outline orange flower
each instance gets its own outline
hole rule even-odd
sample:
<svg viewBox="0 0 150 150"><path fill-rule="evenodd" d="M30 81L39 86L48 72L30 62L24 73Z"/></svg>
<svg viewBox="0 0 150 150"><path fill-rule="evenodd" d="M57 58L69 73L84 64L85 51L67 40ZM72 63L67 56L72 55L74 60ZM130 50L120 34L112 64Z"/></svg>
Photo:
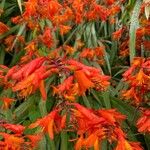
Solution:
<svg viewBox="0 0 150 150"><path fill-rule="evenodd" d="M126 139L126 134L121 130L122 129L118 127L114 129L113 130L115 138L113 140L117 142L117 144L115 150L143 150L143 148L141 147L139 142L131 142Z"/></svg>
<svg viewBox="0 0 150 150"><path fill-rule="evenodd" d="M111 77L97 74L96 76L96 73L94 77L94 73L92 77L91 76L91 80L94 84L94 87L96 90L103 91L107 89L110 84L110 82L108 81L110 78Z"/></svg>
<svg viewBox="0 0 150 150"><path fill-rule="evenodd" d="M88 148L89 148L93 146L94 146L94 150L99 150L99 146L98 143L99 139L97 135L95 134L97 133L93 133L89 135L84 141L83 146L87 147Z"/></svg>
<svg viewBox="0 0 150 150"><path fill-rule="evenodd" d="M95 11L95 13L97 13L99 18L103 21L106 21L108 16L109 16L109 12L107 8L101 5L99 5L95 3L94 2L94 6L93 4Z"/></svg>
<svg viewBox="0 0 150 150"><path fill-rule="evenodd" d="M42 136L43 135L40 134L36 135L26 135L26 136L31 142L30 143L32 144L30 144L32 148L34 148L39 144L37 143L41 140Z"/></svg>
<svg viewBox="0 0 150 150"><path fill-rule="evenodd" d="M23 148L23 145L27 145L23 138L16 135L11 135L7 133L4 133L0 132L0 134L4 139L3 143L2 141L0 141L4 144L3 148L4 146L4 149L7 149L5 150L10 149L14 150L21 149Z"/></svg>
<svg viewBox="0 0 150 150"><path fill-rule="evenodd" d="M31 74L37 69L40 68L43 63L46 59L45 57L41 57L37 58L33 60L27 64L23 66L20 66L20 68L16 66L15 66L8 71L8 72L6 76L8 77L6 78L10 78L14 80L20 81L20 80L25 78L29 76Z"/></svg>
<svg viewBox="0 0 150 150"><path fill-rule="evenodd" d="M129 143L131 146L133 150L143 150L143 149L140 144L139 142L129 142Z"/></svg>
<svg viewBox="0 0 150 150"><path fill-rule="evenodd" d="M93 59L95 55L95 51L91 49L87 48L85 49L80 53L80 57L83 58L88 58L89 60L93 60Z"/></svg>
<svg viewBox="0 0 150 150"><path fill-rule="evenodd" d="M81 150L81 149L83 145L84 140L82 134L78 139L75 145L75 150Z"/></svg>
<svg viewBox="0 0 150 150"><path fill-rule="evenodd" d="M48 27L46 28L45 29L43 35L39 36L39 38L42 42L44 44L49 48L51 48L53 45L53 41L52 30Z"/></svg>
<svg viewBox="0 0 150 150"><path fill-rule="evenodd" d="M45 89L44 80L41 80L40 83L39 87L43 100L46 100L47 98L47 94Z"/></svg>
<svg viewBox="0 0 150 150"><path fill-rule="evenodd" d="M109 85L110 84L108 80L109 80L110 77L109 76L101 75L101 71L99 69L92 67L87 66L81 63L71 59L72 60L67 60L67 64L70 66L68 66L69 70L73 70L74 72L74 76L78 84L79 88L79 95L83 95L87 89L91 88L92 87L96 89L97 90L105 90Z"/></svg>
<svg viewBox="0 0 150 150"><path fill-rule="evenodd" d="M9 27L3 23L1 21L0 24L0 35L8 31L9 29Z"/></svg>
<svg viewBox="0 0 150 150"><path fill-rule="evenodd" d="M111 109L107 110L98 110L98 111L103 118L107 120L105 121L108 121L108 123L115 126L116 124L117 123L124 120L126 117L126 116L119 113L114 109Z"/></svg>
<svg viewBox="0 0 150 150"><path fill-rule="evenodd" d="M75 97L78 95L78 91L79 87L78 88L78 83L74 83L70 89L65 93L67 94L64 94L64 98L67 100L71 101L75 101Z"/></svg>
<svg viewBox="0 0 150 150"><path fill-rule="evenodd" d="M90 81L92 80L89 80L87 76L85 74L83 70L78 70L80 71L75 71L74 75L76 80L77 80L77 82L79 85L79 95L83 95L87 89L88 89L94 86L94 84Z"/></svg>
<svg viewBox="0 0 150 150"><path fill-rule="evenodd" d="M63 83L59 85L55 88L56 87L53 87L54 91L53 90L54 95L57 93L62 93L70 89L73 83L73 78L74 80L73 76L71 76L69 77L63 81Z"/></svg>
<svg viewBox="0 0 150 150"><path fill-rule="evenodd" d="M74 54L75 51L74 47L68 46L69 45L64 45L63 48L65 51L66 55L69 54L70 55Z"/></svg>
<svg viewBox="0 0 150 150"><path fill-rule="evenodd" d="M95 54L97 57L101 57L104 56L104 52L105 48L104 46L102 46L94 48Z"/></svg>
<svg viewBox="0 0 150 150"><path fill-rule="evenodd" d="M144 49L148 51L150 50L150 41L148 40L144 40L143 43Z"/></svg>
<svg viewBox="0 0 150 150"><path fill-rule="evenodd" d="M110 12L110 16L113 16L120 12L121 10L120 6L114 6L108 11Z"/></svg>
<svg viewBox="0 0 150 150"><path fill-rule="evenodd" d="M50 138L53 139L54 137L54 131L56 130L55 126L56 128L56 124L55 120L56 122L59 115L58 114L58 110L54 109L56 110L54 110L48 114L48 115L43 118L39 119L34 123L33 123L28 127L30 128L34 128L39 126L41 127L43 131L48 133Z"/></svg>
<svg viewBox="0 0 150 150"><path fill-rule="evenodd" d="M20 91L20 94L18 94L22 97L25 97L29 95L34 92L35 92L36 89L39 88L42 96L43 100L46 100L47 99L46 92L44 86L44 82L40 77L42 76L40 76L42 72L39 72L43 69L38 69L38 71L34 73L33 73L26 78L19 82L13 87L12 88L12 89L15 93L16 91Z"/></svg>
<svg viewBox="0 0 150 150"><path fill-rule="evenodd" d="M70 26L62 25L61 25L59 26L60 30L60 34L63 35L67 33L71 30L71 27Z"/></svg>
<svg viewBox="0 0 150 150"><path fill-rule="evenodd" d="M84 42L81 41L81 39L77 39L76 42L77 49L80 49L85 45Z"/></svg>
<svg viewBox="0 0 150 150"><path fill-rule="evenodd" d="M123 139L119 140L117 146L115 150L143 150L143 149L140 145L140 143L136 142L129 142L126 140L122 138Z"/></svg>
<svg viewBox="0 0 150 150"><path fill-rule="evenodd" d="M61 11L62 5L57 1L53 0L48 3L49 10L48 8L50 15L51 18L59 12L60 9Z"/></svg>
<svg viewBox="0 0 150 150"><path fill-rule="evenodd" d="M49 77L54 73L58 72L58 70L54 64L50 65L48 64L52 62L48 62L50 61L45 57L40 57L33 60L25 65L17 66L12 67L7 73L5 77L5 81L10 82L12 81L13 83L11 89L15 92L19 91L19 95L22 97L25 97L33 93L38 89L40 90L43 100L46 100L47 98L46 91L44 87L44 79L48 78ZM11 79L11 81L8 81L8 79ZM45 65L44 62L47 62Z"/></svg>
<svg viewBox="0 0 150 150"><path fill-rule="evenodd" d="M83 21L83 16L84 6L84 2L81 0L74 0L72 4L72 8L74 9L75 13L75 21L78 25L79 24Z"/></svg>
<svg viewBox="0 0 150 150"><path fill-rule="evenodd" d="M112 5L115 1L116 0L106 0L106 4L108 5Z"/></svg>
<svg viewBox="0 0 150 150"><path fill-rule="evenodd" d="M77 83L73 83L73 81L74 77L72 76L69 77L63 81L64 82L56 87L53 86L53 94L58 94L59 96L63 96L66 100L73 101L75 100L75 97L78 93L78 85Z"/></svg>
<svg viewBox="0 0 150 150"><path fill-rule="evenodd" d="M27 19L32 16L35 16L36 15L37 5L38 7L37 0L27 0L29 1L25 2L25 10L23 14L23 16L26 20Z"/></svg>
<svg viewBox="0 0 150 150"><path fill-rule="evenodd" d="M19 135L23 134L23 133L25 129L25 127L21 125L13 124L6 123L4 124L0 124L0 126L4 127L5 129L10 130L16 134L21 134Z"/></svg>
<svg viewBox="0 0 150 150"><path fill-rule="evenodd" d="M146 83L150 81L150 77L146 75L143 71L143 69L140 69L136 76L135 75L135 79L132 84L137 86L141 86L146 84Z"/></svg>
<svg viewBox="0 0 150 150"><path fill-rule="evenodd" d="M31 41L31 42L27 44L27 46L23 49L25 49L27 53L36 52L37 51L36 42L35 41Z"/></svg>
<svg viewBox="0 0 150 150"><path fill-rule="evenodd" d="M66 8L62 11L64 12L63 15L61 11L61 13L55 13L55 14L52 19L53 24L57 26L62 25L63 25L69 21L73 21L72 20L74 17L74 15L71 8L67 6L64 7Z"/></svg>
<svg viewBox="0 0 150 150"><path fill-rule="evenodd" d="M143 113L141 117L138 119L137 123L138 131L141 132L145 133L147 133L145 132L150 133L150 110L148 109L146 109Z"/></svg>
<svg viewBox="0 0 150 150"><path fill-rule="evenodd" d="M89 109L77 103L73 103L75 104L69 104L74 106L74 108L72 108L71 123L73 122L73 129L76 130L79 137L75 145L75 149L78 150L82 149L82 147L87 148L94 147L94 150L99 150L101 141L104 139L106 139L112 143L113 142L119 141L118 146L117 145L118 150L122 150L121 148L121 144L124 149L124 147L128 148L130 146L125 142L126 140L126 136L119 126L120 126L121 122L125 119L125 116L121 114L114 109L104 110L95 110Z"/></svg>
<svg viewBox="0 0 150 150"><path fill-rule="evenodd" d="M0 98L3 102L2 107L2 109L8 109L10 106L15 100L11 98L5 97L1 97L3 98Z"/></svg>
<svg viewBox="0 0 150 150"><path fill-rule="evenodd" d="M133 103L138 104L140 104L138 103L142 100L141 99L137 94L136 90L133 86L131 89L124 91L122 95L123 97L124 98L128 100L132 100L136 101Z"/></svg>
<svg viewBox="0 0 150 150"><path fill-rule="evenodd" d="M75 103L71 105L75 106L75 108L79 111L74 111L75 113L73 114L78 116L78 114L80 118L83 114L84 118L86 118L91 121L92 121L93 125L95 123L99 123L105 120L101 118L100 118L87 108L86 108L83 106L77 103Z"/></svg>
<svg viewBox="0 0 150 150"><path fill-rule="evenodd" d="M121 37L123 32L123 28L122 28L118 30L114 32L113 32L112 36L114 40L119 40Z"/></svg>
<svg viewBox="0 0 150 150"><path fill-rule="evenodd" d="M8 36L7 38L5 38L4 42L7 47L6 50L7 51L11 50L12 45L14 41L15 37L14 35L12 35Z"/></svg>

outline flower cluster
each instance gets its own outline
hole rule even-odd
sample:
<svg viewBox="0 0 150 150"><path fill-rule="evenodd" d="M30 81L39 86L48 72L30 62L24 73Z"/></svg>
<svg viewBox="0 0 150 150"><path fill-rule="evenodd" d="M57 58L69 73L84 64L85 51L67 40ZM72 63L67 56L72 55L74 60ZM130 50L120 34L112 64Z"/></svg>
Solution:
<svg viewBox="0 0 150 150"><path fill-rule="evenodd" d="M149 99L148 98L148 93L150 89L149 84L150 76L149 67L149 63L150 61L140 57L139 58L135 58L132 63L131 67L123 74L124 81L128 83L128 89L124 91L122 95L123 97L124 98L128 100L132 100L133 104L138 105L146 103Z"/></svg>
<svg viewBox="0 0 150 150"><path fill-rule="evenodd" d="M56 109L51 112L46 116L43 118L39 119L34 123L29 126L29 128L34 128L38 126L42 128L41 132L48 133L51 139L55 138L54 137L54 132L57 133L63 130L67 132L71 131L72 132L76 132L77 134L77 138L73 139L74 140L70 139L72 141L76 141L75 148L75 150L79 150L82 148L89 148L94 147L94 150L99 150L101 146L101 142L105 139L107 139L111 144L115 143L116 145L116 149L118 150L129 149L138 150L142 150L142 148L138 142L132 142L127 140L127 136L121 128L121 124L123 120L125 120L126 117L118 112L114 109L101 109L97 110L89 109L77 103L67 104L66 102L67 108L66 106L67 110L65 115L61 116L58 114L62 111L62 107L61 109ZM66 116L70 116L70 117L69 121L66 120Z"/></svg>
<svg viewBox="0 0 150 150"><path fill-rule="evenodd" d="M55 142L56 135L62 132L67 134L71 143L75 150L90 149L98 150L102 148L105 141L115 150L141 150L143 149L139 142L132 141L125 129L129 128L131 121L126 114L128 110L138 108L140 117L136 120L136 124L132 124L136 128L133 134L141 134L144 139L144 134L150 134L150 112L149 108L150 76L150 61L148 52L150 44L149 40L150 30L150 20L145 18L143 11L149 4L142 5L139 16L139 26L134 32L136 37L134 40L136 45L131 48L130 45L131 39L129 31L130 21L128 23L134 4L132 1L127 2L124 0L60 0L26 0L21 6L18 2L21 13L19 16L16 12L11 14L11 20L0 22L0 42L2 51L0 51L0 64L0 107L2 111L0 111L0 149L12 150L37 149L41 139L46 135ZM122 70L119 70L118 63L124 64L127 57L127 64L129 64L128 57L132 49L135 50L136 56L130 66L121 76ZM120 95L119 89L121 92L121 98L129 101L129 107L120 106L115 103ZM0 17L3 11L4 0L0 7ZM47 136L45 137L46 144L50 142ZM121 66L124 72L125 66ZM116 55L119 51L120 56ZM5 60L8 55L8 61ZM33 108L30 113L30 108ZM140 56L146 56L145 58Z"/></svg>
<svg viewBox="0 0 150 150"><path fill-rule="evenodd" d="M40 140L41 140L42 136L40 134L38 135L25 135L24 137L23 132L25 131L25 127L21 125L13 124L8 123L4 121L1 121L0 123L0 127L8 131L8 133L2 132L0 132L0 136L2 137L2 141L0 141L0 149L10 149L15 150L20 149L18 150L23 149L31 149L35 148Z"/></svg>

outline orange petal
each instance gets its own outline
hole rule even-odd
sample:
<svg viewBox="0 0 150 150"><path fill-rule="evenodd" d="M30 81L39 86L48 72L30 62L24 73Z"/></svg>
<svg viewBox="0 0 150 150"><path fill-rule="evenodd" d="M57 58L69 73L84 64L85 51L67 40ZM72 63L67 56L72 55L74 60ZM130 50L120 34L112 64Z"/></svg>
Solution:
<svg viewBox="0 0 150 150"><path fill-rule="evenodd" d="M83 143L84 140L82 136L80 136L80 137L77 141L75 145L75 150L81 150Z"/></svg>
<svg viewBox="0 0 150 150"><path fill-rule="evenodd" d="M79 85L79 95L83 95L87 89L88 89L94 86L94 84L86 77L85 73L81 70L77 71L76 70L74 74L77 81Z"/></svg>
<svg viewBox="0 0 150 150"><path fill-rule="evenodd" d="M32 74L26 78L22 81L16 84L12 89L14 91L18 91L28 87L30 84L31 86L31 84L35 77L35 74Z"/></svg>
<svg viewBox="0 0 150 150"><path fill-rule="evenodd" d="M100 150L99 143L99 142L97 138L94 144L94 150Z"/></svg>
<svg viewBox="0 0 150 150"><path fill-rule="evenodd" d="M48 133L51 139L54 139L54 131L53 130L54 120L53 119L51 120L50 121L48 125Z"/></svg>
<svg viewBox="0 0 150 150"><path fill-rule="evenodd" d="M39 86L42 97L43 100L46 100L47 99L47 95L44 84L44 80L43 79L40 83L40 86Z"/></svg>

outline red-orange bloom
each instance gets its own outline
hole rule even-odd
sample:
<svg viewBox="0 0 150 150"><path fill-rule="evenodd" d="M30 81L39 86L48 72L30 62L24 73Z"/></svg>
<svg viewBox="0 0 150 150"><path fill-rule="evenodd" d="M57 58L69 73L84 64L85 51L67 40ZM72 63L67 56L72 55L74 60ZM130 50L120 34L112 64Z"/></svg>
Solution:
<svg viewBox="0 0 150 150"><path fill-rule="evenodd" d="M75 71L74 75L76 80L77 80L77 82L79 85L79 95L83 95L87 89L92 88L90 87L94 87L94 85L88 78L85 74L83 70L78 70L80 71Z"/></svg>
<svg viewBox="0 0 150 150"><path fill-rule="evenodd" d="M0 134L4 139L4 141L1 141L0 146L3 144L3 146L1 148L8 150L9 149L15 150L25 148L22 146L27 144L26 143L24 139L22 138L24 137L20 137L16 135L12 135L7 133L4 133L0 132Z"/></svg>
<svg viewBox="0 0 150 150"><path fill-rule="evenodd" d="M42 136L43 135L40 134L36 135L26 135L27 138L31 141L30 144L32 148L35 148L37 146L39 141L41 140Z"/></svg>
<svg viewBox="0 0 150 150"><path fill-rule="evenodd" d="M82 147L87 148L94 147L95 150L99 150L101 142L103 139L107 139L110 143L119 141L116 149L120 150L125 147L128 148L129 146L132 147L132 145L128 144L128 141L126 140L126 136L124 132L122 131L120 127L119 127L121 123L126 117L115 110L116 109L102 110L103 109L95 110L89 109L77 103L73 103L75 104L69 104L74 106L73 110L72 108L71 122L73 126L73 129L76 130L79 137L76 142L75 147L76 150L80 150Z"/></svg>
<svg viewBox="0 0 150 150"><path fill-rule="evenodd" d="M23 14L23 18L24 16L26 20L27 19L31 16L35 16L36 15L36 11L38 4L37 5L37 0L27 0L29 1L25 2L25 12Z"/></svg>
<svg viewBox="0 0 150 150"><path fill-rule="evenodd" d="M106 4L108 5L112 5L115 1L116 0L106 0Z"/></svg>
<svg viewBox="0 0 150 150"><path fill-rule="evenodd" d="M45 60L47 58L42 57L38 57L40 58L37 58L33 60L27 64L23 66L21 66L17 68L17 66L15 66L9 70L6 76L7 78L11 78L11 79L20 81L21 80L27 77L31 74L37 69L41 67L41 66Z"/></svg>
<svg viewBox="0 0 150 150"><path fill-rule="evenodd" d="M44 35L42 35L39 37L41 40L43 44L44 44L49 48L51 48L53 45L53 41L52 30L51 29L47 27L46 29L45 27L45 30L43 34Z"/></svg>
<svg viewBox="0 0 150 150"><path fill-rule="evenodd" d="M113 32L112 36L114 40L119 40L121 37L123 32L123 28L122 28L118 30L114 32Z"/></svg>
<svg viewBox="0 0 150 150"><path fill-rule="evenodd" d="M19 91L19 95L22 97L25 97L33 93L38 89L40 90L43 100L46 100L47 98L46 91L44 85L44 79L48 78L53 73L55 73L59 70L53 65L49 65L48 62L47 58L43 57L40 57L33 60L25 65L19 66L15 66L11 68L8 72L5 77L5 81L9 81L7 80L10 79L12 80L9 82L13 82L12 90L15 92ZM45 64L43 63L47 61L47 64Z"/></svg>
<svg viewBox="0 0 150 150"><path fill-rule="evenodd" d="M65 91L70 89L73 83L73 78L74 80L73 76L72 76L68 77L68 78L64 80L64 82L56 87L52 87L54 88L54 94L58 93L62 93L65 92Z"/></svg>
<svg viewBox="0 0 150 150"><path fill-rule="evenodd" d="M4 128L13 132L16 134L21 134L19 135L23 134L23 133L25 129L25 127L21 125L13 124L6 123L4 124L0 124L0 126L4 127Z"/></svg>
<svg viewBox="0 0 150 150"><path fill-rule="evenodd" d="M138 119L137 124L138 131L141 132L145 133L147 133L145 132L150 133L150 110L148 109L146 109L143 113L141 117Z"/></svg>
<svg viewBox="0 0 150 150"><path fill-rule="evenodd" d="M1 21L0 24L0 35L8 31L9 29L9 27L3 23Z"/></svg>
<svg viewBox="0 0 150 150"><path fill-rule="evenodd" d="M121 10L120 6L114 6L109 10L110 16L113 16L120 12Z"/></svg>
<svg viewBox="0 0 150 150"><path fill-rule="evenodd" d="M71 30L71 27L70 26L62 25L61 25L59 26L60 30L60 34L63 35L67 33Z"/></svg>
<svg viewBox="0 0 150 150"><path fill-rule="evenodd" d="M56 108L55 110L51 111L48 115L43 118L39 119L34 123L33 123L28 127L30 128L34 128L40 126L42 128L43 132L44 132L48 133L50 138L53 139L54 137L54 132L59 132L61 129L60 125L61 121L61 117L59 116L58 111Z"/></svg>
<svg viewBox="0 0 150 150"><path fill-rule="evenodd" d="M0 98L2 102L3 100L2 109L8 109L15 100L11 98L6 97L1 97L3 98Z"/></svg>
<svg viewBox="0 0 150 150"><path fill-rule="evenodd" d="M20 96L25 97L29 95L34 92L35 92L36 89L39 88L42 96L43 100L46 100L47 98L45 89L44 85L44 81L43 78L46 71L44 66L42 66L42 67L36 70L37 71L33 73L26 78L19 82L13 87L12 86L12 90L15 92L18 91L22 91L20 92ZM48 73L51 74L51 72Z"/></svg>
<svg viewBox="0 0 150 150"><path fill-rule="evenodd" d="M109 16L109 12L107 8L101 5L95 4L94 3L94 8L96 12L97 12L99 17L102 21L106 21L108 16Z"/></svg>
<svg viewBox="0 0 150 150"><path fill-rule="evenodd" d="M108 121L108 123L115 126L117 122L118 123L124 120L125 120L126 116L119 113L114 109L110 109L108 110L98 110L98 111L103 118L107 120L105 121Z"/></svg>

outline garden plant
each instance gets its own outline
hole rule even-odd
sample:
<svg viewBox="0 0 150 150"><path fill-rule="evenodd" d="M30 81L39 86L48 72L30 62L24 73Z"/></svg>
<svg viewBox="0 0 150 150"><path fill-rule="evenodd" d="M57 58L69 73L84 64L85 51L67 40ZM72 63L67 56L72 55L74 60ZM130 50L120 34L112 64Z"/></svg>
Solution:
<svg viewBox="0 0 150 150"><path fill-rule="evenodd" d="M150 0L0 0L0 150L150 150Z"/></svg>

